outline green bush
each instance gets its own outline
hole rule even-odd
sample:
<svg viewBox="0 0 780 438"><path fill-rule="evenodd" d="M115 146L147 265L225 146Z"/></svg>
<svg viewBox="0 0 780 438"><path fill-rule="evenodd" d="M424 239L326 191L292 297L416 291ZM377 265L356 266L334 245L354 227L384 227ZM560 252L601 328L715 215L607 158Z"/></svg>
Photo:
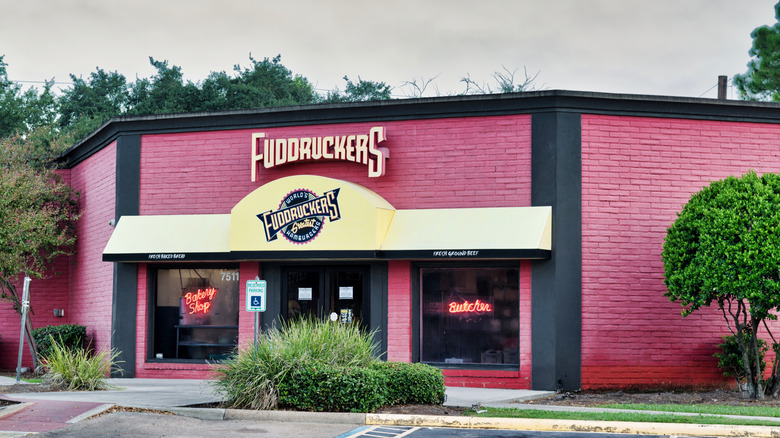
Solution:
<svg viewBox="0 0 780 438"><path fill-rule="evenodd" d="M377 347L372 334L361 331L357 325L336 323L323 319L305 318L293 321L281 323L278 328L273 328L263 333L257 345L251 345L241 350L234 356L214 365L216 387L225 393L226 405L237 408L270 409L277 407L279 400L279 386L288 374L299 367L307 366L352 367L366 367L375 361Z"/></svg>
<svg viewBox="0 0 780 438"><path fill-rule="evenodd" d="M384 404L385 399L384 380L380 371L371 367L349 367L322 365L308 363L295 368L279 382L279 406L301 410L337 412L372 412Z"/></svg>
<svg viewBox="0 0 780 438"><path fill-rule="evenodd" d="M723 343L718 345L722 352L713 354L718 360L718 366L722 371L724 376L734 376L738 389L745 378L745 374L743 357L735 335L723 336ZM766 365L764 359L767 349L767 345L765 341L760 338L757 340L761 374L763 375ZM751 337L750 333L746 331L742 333L744 344L749 345ZM755 370L755 359L751 356L750 363L751 369Z"/></svg>
<svg viewBox="0 0 780 438"><path fill-rule="evenodd" d="M33 329L32 335L38 349L38 353L41 358L47 358L52 352L52 344L51 340L54 339L61 341L61 346L68 349L83 349L86 338L86 327L78 324L64 324L66 325L49 326Z"/></svg>
<svg viewBox="0 0 780 438"><path fill-rule="evenodd" d="M116 365L117 352L103 350L93 354L84 348L68 348L62 343L50 337L50 353L41 360L46 373L42 379L46 382L58 386L65 390L96 390L109 388L105 380L112 367Z"/></svg>
<svg viewBox="0 0 780 438"><path fill-rule="evenodd" d="M384 380L385 394L385 404L389 405L404 404L442 404L444 400L445 387L444 378L441 370L430 365L418 363L384 362L375 362L371 367L378 371Z"/></svg>

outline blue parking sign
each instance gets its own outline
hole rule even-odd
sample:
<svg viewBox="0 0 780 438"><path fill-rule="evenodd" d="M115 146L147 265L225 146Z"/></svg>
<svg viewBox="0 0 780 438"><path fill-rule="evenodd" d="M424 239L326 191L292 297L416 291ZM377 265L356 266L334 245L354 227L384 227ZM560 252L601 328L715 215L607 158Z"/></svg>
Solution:
<svg viewBox="0 0 780 438"><path fill-rule="evenodd" d="M266 280L248 280L246 287L246 310L256 312L264 312L266 307Z"/></svg>

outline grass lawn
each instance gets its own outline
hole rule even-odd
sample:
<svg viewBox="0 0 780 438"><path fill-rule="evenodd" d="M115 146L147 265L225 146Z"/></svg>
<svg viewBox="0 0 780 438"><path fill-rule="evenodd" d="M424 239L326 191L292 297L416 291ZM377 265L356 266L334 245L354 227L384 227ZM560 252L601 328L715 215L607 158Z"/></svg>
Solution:
<svg viewBox="0 0 780 438"><path fill-rule="evenodd" d="M602 408L651 411L675 412L698 413L704 414L727 415L770 417L780 417L780 411L777 407L761 406L740 406L718 405L691 405L669 404L611 404L597 406Z"/></svg>
<svg viewBox="0 0 780 438"><path fill-rule="evenodd" d="M42 379L40 378L27 377L21 376L20 380L30 383L41 383ZM8 377L14 379L16 379L16 375L14 371L13 373L7 372L1 372L0 376Z"/></svg>
<svg viewBox="0 0 780 438"><path fill-rule="evenodd" d="M619 412L600 413L596 412L560 411L551 411L532 409L504 408L494 408L486 407L487 412L479 414L473 412L465 414L481 417L527 418L532 419L555 419L578 420L643 422L706 424L741 425L780 426L780 422L761 420L727 418L728 417L698 415L694 416L682 416L670 414L662 414Z"/></svg>

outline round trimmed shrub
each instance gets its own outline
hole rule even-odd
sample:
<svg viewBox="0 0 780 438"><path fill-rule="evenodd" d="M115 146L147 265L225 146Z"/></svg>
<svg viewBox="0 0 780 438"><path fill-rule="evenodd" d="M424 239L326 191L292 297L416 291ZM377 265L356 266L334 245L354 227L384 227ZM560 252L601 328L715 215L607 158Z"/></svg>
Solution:
<svg viewBox="0 0 780 438"><path fill-rule="evenodd" d="M444 400L445 387L443 375L440 369L426 364L418 363L386 362L375 362L371 367L380 372L385 380L386 394L385 404L391 405L402 404L442 404Z"/></svg>

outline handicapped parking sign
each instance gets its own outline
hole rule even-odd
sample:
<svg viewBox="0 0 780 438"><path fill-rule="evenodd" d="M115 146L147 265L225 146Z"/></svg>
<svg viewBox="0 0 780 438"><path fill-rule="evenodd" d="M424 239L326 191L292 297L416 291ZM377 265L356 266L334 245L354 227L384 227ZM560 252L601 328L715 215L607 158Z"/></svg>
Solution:
<svg viewBox="0 0 780 438"><path fill-rule="evenodd" d="M266 280L248 280L246 287L246 311L264 312L266 308Z"/></svg>

